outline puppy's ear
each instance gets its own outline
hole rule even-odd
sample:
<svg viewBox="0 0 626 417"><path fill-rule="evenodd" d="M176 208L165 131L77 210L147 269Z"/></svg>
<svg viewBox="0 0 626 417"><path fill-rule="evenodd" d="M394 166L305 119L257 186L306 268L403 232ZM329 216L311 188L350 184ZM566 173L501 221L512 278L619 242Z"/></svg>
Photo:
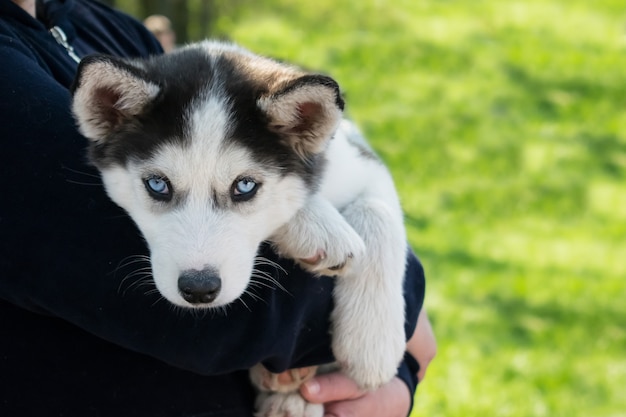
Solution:
<svg viewBox="0 0 626 417"><path fill-rule="evenodd" d="M260 98L257 105L268 117L268 125L269 129L279 134L301 157L305 158L311 154L316 154L324 150L328 141L332 136L342 117L344 102L341 96L338 84L331 78L320 75L304 75L284 85L277 91Z"/></svg>
<svg viewBox="0 0 626 417"><path fill-rule="evenodd" d="M78 68L78 72L71 89L73 96L72 110L81 133L89 139L95 142L100 142L106 139L116 128L140 114L156 97L160 91L160 87L153 82L147 80L141 69L117 58L101 55L95 55L84 58Z"/></svg>

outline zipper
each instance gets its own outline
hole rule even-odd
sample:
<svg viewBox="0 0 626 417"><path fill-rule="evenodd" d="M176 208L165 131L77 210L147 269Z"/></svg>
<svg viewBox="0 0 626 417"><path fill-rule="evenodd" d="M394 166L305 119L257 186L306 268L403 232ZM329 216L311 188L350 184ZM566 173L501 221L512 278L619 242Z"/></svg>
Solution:
<svg viewBox="0 0 626 417"><path fill-rule="evenodd" d="M59 45L60 45L65 49L68 54L76 63L80 63L81 60L79 56L74 52L74 48L68 43L66 34L64 32L61 28L57 26L53 26L49 31Z"/></svg>

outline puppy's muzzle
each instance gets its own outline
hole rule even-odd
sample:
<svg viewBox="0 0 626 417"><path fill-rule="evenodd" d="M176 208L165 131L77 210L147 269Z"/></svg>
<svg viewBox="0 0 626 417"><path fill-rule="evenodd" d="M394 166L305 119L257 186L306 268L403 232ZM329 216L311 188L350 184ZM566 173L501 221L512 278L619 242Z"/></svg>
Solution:
<svg viewBox="0 0 626 417"><path fill-rule="evenodd" d="M179 277L178 282L179 292L184 299L191 304L208 304L214 301L217 297L221 289L221 280L218 271L212 268L206 268L202 270L191 270L183 271Z"/></svg>

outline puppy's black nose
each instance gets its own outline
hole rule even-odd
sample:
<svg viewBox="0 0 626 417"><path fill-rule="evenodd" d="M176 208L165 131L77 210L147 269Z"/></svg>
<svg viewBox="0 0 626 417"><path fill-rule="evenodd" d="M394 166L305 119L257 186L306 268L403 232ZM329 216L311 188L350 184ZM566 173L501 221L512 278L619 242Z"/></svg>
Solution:
<svg viewBox="0 0 626 417"><path fill-rule="evenodd" d="M192 304L207 304L213 302L219 294L221 287L221 280L217 271L212 268L206 268L202 270L188 270L181 273L178 280L178 284L179 290L183 298L188 302Z"/></svg>

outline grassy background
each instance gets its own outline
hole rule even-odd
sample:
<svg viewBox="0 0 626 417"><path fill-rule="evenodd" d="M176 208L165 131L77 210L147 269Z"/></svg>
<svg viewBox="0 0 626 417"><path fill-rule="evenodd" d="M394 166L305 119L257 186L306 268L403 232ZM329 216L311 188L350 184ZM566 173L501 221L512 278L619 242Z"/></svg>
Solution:
<svg viewBox="0 0 626 417"><path fill-rule="evenodd" d="M349 116L356 119L393 172L402 197L411 244L426 266L428 280L427 306L438 338L439 354L417 395L414 416L626 416L626 4L621 0L534 0L516 1L446 0L379 0L251 1L223 2L215 30L258 52L285 59L332 74L346 91Z"/></svg>

